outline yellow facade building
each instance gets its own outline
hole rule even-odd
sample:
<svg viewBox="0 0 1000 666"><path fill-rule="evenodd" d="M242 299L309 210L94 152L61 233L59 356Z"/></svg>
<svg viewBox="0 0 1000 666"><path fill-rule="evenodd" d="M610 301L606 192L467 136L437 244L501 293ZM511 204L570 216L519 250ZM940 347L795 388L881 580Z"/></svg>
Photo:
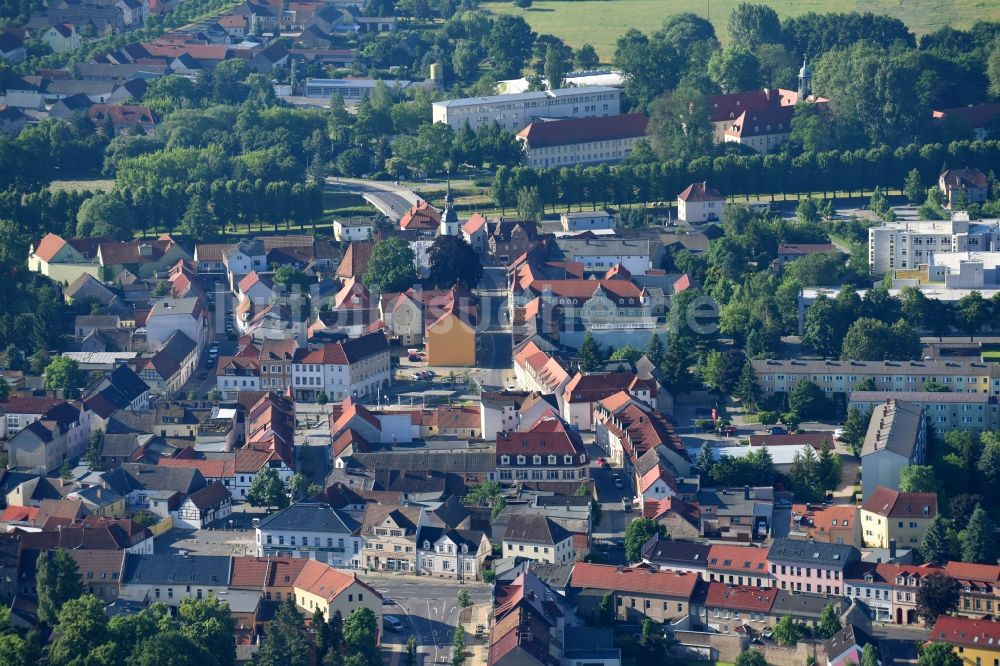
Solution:
<svg viewBox="0 0 1000 666"><path fill-rule="evenodd" d="M904 493L880 486L869 497L860 507L860 526L864 546L875 548L888 548L892 539L900 548L914 548L918 547L929 524L937 514L937 497L935 493Z"/></svg>

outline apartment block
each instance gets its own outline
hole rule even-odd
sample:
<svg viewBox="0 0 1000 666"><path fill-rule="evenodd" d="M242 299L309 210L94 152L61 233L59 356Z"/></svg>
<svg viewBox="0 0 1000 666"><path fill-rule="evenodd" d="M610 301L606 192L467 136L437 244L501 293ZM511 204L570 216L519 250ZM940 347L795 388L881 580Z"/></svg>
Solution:
<svg viewBox="0 0 1000 666"><path fill-rule="evenodd" d="M914 221L885 223L880 226L869 229L869 268L872 275L881 275L896 269L914 269L925 263L933 252L948 252L995 251L1000 249L1000 220L970 222L966 214L955 214L950 221Z"/></svg>
<svg viewBox="0 0 1000 666"><path fill-rule="evenodd" d="M945 392L929 392L925 391L905 392L878 392L856 391L850 394L848 409L857 409L864 415L889 401L901 399L919 406L923 409L927 422L937 433L941 434L954 430L963 430L978 434L990 430L1000 429L1000 406L996 397L987 393Z"/></svg>
<svg viewBox="0 0 1000 666"><path fill-rule="evenodd" d="M621 113L621 89L607 86L582 86L553 90L447 100L434 103L432 107L432 122L445 123L457 130L467 123L473 131L482 126L497 122L502 130L518 131L540 118L581 118L617 115Z"/></svg>

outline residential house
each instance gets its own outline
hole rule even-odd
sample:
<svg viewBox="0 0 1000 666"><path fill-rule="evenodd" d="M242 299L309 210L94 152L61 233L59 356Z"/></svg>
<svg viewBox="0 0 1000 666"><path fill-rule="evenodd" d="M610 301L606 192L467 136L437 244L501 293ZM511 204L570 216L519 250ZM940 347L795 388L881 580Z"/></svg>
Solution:
<svg viewBox="0 0 1000 666"><path fill-rule="evenodd" d="M8 106L0 111L0 130L9 135L17 135L21 130L29 121L29 117L21 110L12 106Z"/></svg>
<svg viewBox="0 0 1000 666"><path fill-rule="evenodd" d="M154 240L122 241L102 239L97 246L97 258L106 276L118 276L127 270L141 279L148 279L160 272L164 272L182 260L191 261L191 255L168 235L164 234ZM143 112L136 112L134 120L139 124ZM141 122L150 122L148 118ZM125 118L118 118L124 123Z"/></svg>
<svg viewBox="0 0 1000 666"><path fill-rule="evenodd" d="M81 578L82 588L85 593L94 595L103 602L110 603L118 598L120 587L124 578L125 568L126 550L70 550L69 554L76 564Z"/></svg>
<svg viewBox="0 0 1000 666"><path fill-rule="evenodd" d="M603 211L581 211L560 213L560 219L561 225L564 231L569 232L581 232L591 230L614 230L616 223L616 217L609 212Z"/></svg>
<svg viewBox="0 0 1000 666"><path fill-rule="evenodd" d="M621 466L628 486L641 501L662 499L677 494L680 477L690 477L685 451L670 422L664 417L624 391L620 391L599 401L593 410L595 442L607 452L610 461Z"/></svg>
<svg viewBox="0 0 1000 666"><path fill-rule="evenodd" d="M979 564L950 561L944 567L945 573L958 581L960 590L960 599L956 610L960 614L972 617L980 617L984 614L995 614L1000 608L1000 566L992 564Z"/></svg>
<svg viewBox="0 0 1000 666"><path fill-rule="evenodd" d="M556 600L558 594L546 585L537 575L530 571L524 571L511 583L496 586L489 630L487 661L488 666L556 665L561 662L566 642L566 614ZM587 654L587 662L595 659L597 655Z"/></svg>
<svg viewBox="0 0 1000 666"><path fill-rule="evenodd" d="M718 190L710 187L705 181L698 183L692 183L677 196L678 220L690 223L701 223L721 220L725 204L725 200Z"/></svg>
<svg viewBox="0 0 1000 666"><path fill-rule="evenodd" d="M486 558L492 554L491 544L482 531L444 527L422 526L417 536L417 564L416 573L420 575L469 581L481 580Z"/></svg>
<svg viewBox="0 0 1000 666"><path fill-rule="evenodd" d="M111 489L124 496L129 510L146 510L164 518L170 516L179 506L182 499L207 485L205 479L197 469L181 469L138 463L125 463L115 469L101 474L99 485Z"/></svg>
<svg viewBox="0 0 1000 666"><path fill-rule="evenodd" d="M501 432L496 435L496 474L494 478L500 481L581 481L588 478L590 461L581 437L575 429L568 427L564 421L550 412L523 431Z"/></svg>
<svg viewBox="0 0 1000 666"><path fill-rule="evenodd" d="M472 366L476 365L476 308L471 305L453 290L450 299L442 305L439 312L425 312L425 322L424 337L426 348L426 359L429 365L441 367Z"/></svg>
<svg viewBox="0 0 1000 666"><path fill-rule="evenodd" d="M566 564L574 561L572 541L573 535L551 519L544 516L532 514L517 514L510 519L502 539L502 550L504 557L520 557L552 564Z"/></svg>
<svg viewBox="0 0 1000 666"><path fill-rule="evenodd" d="M375 221L371 218L350 218L346 219L335 219L333 223L334 236L339 242L366 241L374 233L375 227Z"/></svg>
<svg viewBox="0 0 1000 666"><path fill-rule="evenodd" d="M241 392L255 392L261 390L260 364L259 356L243 355L245 349L235 356L226 356L220 357L215 371L216 377L216 387L222 400L235 400Z"/></svg>
<svg viewBox="0 0 1000 666"><path fill-rule="evenodd" d="M486 247L489 255L497 265L506 266L513 260L530 250L540 238L536 224L531 221L510 220L502 218L494 222L488 221L486 227Z"/></svg>
<svg viewBox="0 0 1000 666"><path fill-rule="evenodd" d="M336 270L335 274L337 278L345 279L353 277L358 279L362 278L367 268L371 255L374 246L374 242L366 241L353 241L348 246L341 261Z"/></svg>
<svg viewBox="0 0 1000 666"><path fill-rule="evenodd" d="M102 306L106 306L116 298L116 294L92 275L83 272L73 283L63 289L63 296L67 303L84 303L89 302L96 303Z"/></svg>
<svg viewBox="0 0 1000 666"><path fill-rule="evenodd" d="M562 416L568 422L585 431L596 430L597 422L608 418L604 411L615 414L633 404L639 411L647 410L655 404L657 385L656 380L640 380L633 372L591 373L586 374L578 372L565 386L562 398ZM615 399L607 403L601 402L610 398ZM611 453L610 449L602 443L603 447Z"/></svg>
<svg viewBox="0 0 1000 666"><path fill-rule="evenodd" d="M82 416L80 405L74 402L65 402L49 408L39 419L28 424L13 436L7 444L9 455L9 467L36 470L44 474L58 470L64 461L77 458L83 454L89 440L90 429L87 422Z"/></svg>
<svg viewBox="0 0 1000 666"><path fill-rule="evenodd" d="M166 297L154 301L144 327L147 335L147 345L150 351L156 351L162 348L175 331L181 331L192 341L196 343L198 356L204 348L206 336L207 318L202 300L196 297L174 298Z"/></svg>
<svg viewBox="0 0 1000 666"><path fill-rule="evenodd" d="M174 524L178 527L190 529L201 529L216 521L223 520L230 515L232 498L229 490L221 482L214 482L196 491L185 498L174 515Z"/></svg>
<svg viewBox="0 0 1000 666"><path fill-rule="evenodd" d="M461 230L463 239L471 245L481 260L485 259L487 252L487 219L478 213L475 213L462 225Z"/></svg>
<svg viewBox="0 0 1000 666"><path fill-rule="evenodd" d="M383 604L382 596L373 588L358 578L355 572L347 573L318 561L307 561L293 583L294 600L304 613L312 614L319 610L329 622L338 611L345 618L358 608L366 608L374 614L378 626L381 627Z"/></svg>
<svg viewBox="0 0 1000 666"><path fill-rule="evenodd" d="M852 564L860 559L860 555L855 546L802 541L785 538L777 538L771 545L768 556L771 577L775 580L775 585L781 589L796 592L811 592L840 595L845 593L845 574Z"/></svg>
<svg viewBox="0 0 1000 666"><path fill-rule="evenodd" d="M365 507L361 531L364 542L363 566L370 570L412 573L417 571L416 537L422 518L422 510L418 507L409 507L375 504L370 504Z"/></svg>
<svg viewBox="0 0 1000 666"><path fill-rule="evenodd" d="M569 382L571 377L563 365L550 353L543 350L533 340L527 340L514 349L514 372L518 386L529 391L536 391L543 394L557 396L561 401L566 386Z"/></svg>
<svg viewBox="0 0 1000 666"><path fill-rule="evenodd" d="M17 35L14 31L6 30L0 33L0 58L13 65L23 62L27 56L27 53L23 37Z"/></svg>
<svg viewBox="0 0 1000 666"><path fill-rule="evenodd" d="M709 582L695 605L694 613L700 626L715 633L728 634L745 633L747 627L754 633L759 634L772 627L777 620L773 610L779 591L772 588L759 588L751 586L732 586L719 582Z"/></svg>
<svg viewBox="0 0 1000 666"><path fill-rule="evenodd" d="M162 395L172 395L181 389L192 376L198 364L199 350L197 343L186 335L183 331L178 330L169 336L161 347L150 356L136 359L135 366L140 377L150 388L152 392Z"/></svg>
<svg viewBox="0 0 1000 666"><path fill-rule="evenodd" d="M896 400L885 404L873 412L861 451L861 463L865 472L862 478L862 497L866 500L872 496L879 487L898 488L901 470L906 466L923 464L926 457L927 436L923 410L917 405L906 401Z"/></svg>
<svg viewBox="0 0 1000 666"><path fill-rule="evenodd" d="M325 392L329 400L339 402L348 397L376 397L390 384L391 378L388 341L380 330L357 338L335 343L327 343L312 349L298 349L292 360L292 388L296 398L310 400Z"/></svg>
<svg viewBox="0 0 1000 666"><path fill-rule="evenodd" d="M877 644L872 636L857 624L850 622L826 641L825 650L827 661L827 666L848 666L861 663L865 646L871 643L877 648Z"/></svg>
<svg viewBox="0 0 1000 666"><path fill-rule="evenodd" d="M862 544L861 523L858 516L859 512L857 505L843 505L819 506L808 504L793 504L791 516L790 536L805 538L823 543L854 545L859 548Z"/></svg>
<svg viewBox="0 0 1000 666"><path fill-rule="evenodd" d="M848 605L843 596L826 594L793 592L778 589L772 610L776 621L785 616L790 616L797 622L805 625L814 631L818 626L825 606L832 606L838 618L842 616Z"/></svg>
<svg viewBox="0 0 1000 666"><path fill-rule="evenodd" d="M701 489L697 494L697 502L700 512L702 537L748 542L762 540L770 534L773 514L773 489L769 487L752 487L747 486L742 489Z"/></svg>
<svg viewBox="0 0 1000 666"><path fill-rule="evenodd" d="M987 200L989 183L986 175L976 168L964 168L962 169L948 169L942 172L939 178L938 186L945 199L944 207L951 209L962 209L970 204L982 203Z"/></svg>
<svg viewBox="0 0 1000 666"><path fill-rule="evenodd" d="M348 514L318 503L298 502L261 520L256 529L257 557L280 555L308 558L343 568L358 568L364 565L362 550L363 537L359 535L360 526Z"/></svg>
<svg viewBox="0 0 1000 666"><path fill-rule="evenodd" d="M700 580L699 575L686 572L651 570L644 567L630 568L579 562L574 565L570 586L580 600L581 613L596 616L597 602L605 594L612 594L615 620L635 624L647 619L660 623L668 623L686 618L691 610L691 601Z"/></svg>
<svg viewBox="0 0 1000 666"><path fill-rule="evenodd" d="M845 253L832 243L783 243L778 245L778 253L777 260L779 264L783 266L800 258L817 254L833 254L841 257Z"/></svg>
<svg viewBox="0 0 1000 666"><path fill-rule="evenodd" d="M768 557L768 549L752 546L713 544L709 548L706 572L706 580L719 582L732 586L747 586L759 588L769 588L775 585L769 574Z"/></svg>
<svg viewBox="0 0 1000 666"><path fill-rule="evenodd" d="M790 138L792 120L795 110L792 106L775 106L765 108L744 110L724 131L724 142L729 143L736 143L753 149L760 153L767 154L773 152Z"/></svg>
<svg viewBox="0 0 1000 666"><path fill-rule="evenodd" d="M931 521L937 514L937 495L933 493L919 493L901 492L885 487L877 487L860 507L860 516L864 545L868 547L889 548L891 542L905 548L918 548L925 532Z"/></svg>
<svg viewBox="0 0 1000 666"><path fill-rule="evenodd" d="M81 38L75 27L72 23L57 23L52 25L42 33L40 39L51 48L54 53L62 53L74 51L79 48Z"/></svg>
<svg viewBox="0 0 1000 666"><path fill-rule="evenodd" d="M703 580L707 580L707 565L709 553L711 546L707 544L669 539L663 539L653 536L642 546L641 557L643 563L663 571L670 571L691 573L700 576Z"/></svg>
<svg viewBox="0 0 1000 666"><path fill-rule="evenodd" d="M84 417L88 422L89 431L98 430L107 431L108 420L119 410L134 411L145 411L149 409L149 387L133 369L124 364L117 366L98 381L87 388L83 394Z"/></svg>
<svg viewBox="0 0 1000 666"><path fill-rule="evenodd" d="M40 273L57 282L73 283L82 273L87 273L98 279L101 278L97 254L99 239L74 239L66 240L55 234L49 233L36 244L31 246L28 261L28 270Z"/></svg>
<svg viewBox="0 0 1000 666"><path fill-rule="evenodd" d="M939 616L930 632L929 641L946 643L952 647L953 651L960 659L962 664L981 666L1000 663L1000 622L992 619L976 619L955 617L945 614Z"/></svg>
<svg viewBox="0 0 1000 666"><path fill-rule="evenodd" d="M657 502L645 502L642 506L642 515L664 526L669 534L678 539L685 539L694 540L702 537L701 531L700 508L696 503L692 503L683 499L679 496L670 496ZM678 489L686 493L686 482L681 482Z"/></svg>
<svg viewBox="0 0 1000 666"><path fill-rule="evenodd" d="M266 339L260 342L259 367L260 384L263 389L283 393L292 385L292 364L297 345L295 340L278 340Z"/></svg>
<svg viewBox="0 0 1000 666"><path fill-rule="evenodd" d="M554 413L558 413L558 404L549 403L538 393L503 391L505 392L484 392L480 394L480 431L484 439L488 441L493 441L498 433L516 430L520 425L519 413L522 405L532 396L536 396L541 399L535 401L540 405L547 405ZM533 417L539 418L544 408Z"/></svg>
<svg viewBox="0 0 1000 666"><path fill-rule="evenodd" d="M48 397L22 396L9 396L6 400L0 401L0 438L6 439L16 434L30 424L41 419L43 415L51 409L65 402L63 399Z"/></svg>
<svg viewBox="0 0 1000 666"><path fill-rule="evenodd" d="M533 122L515 135L524 148L526 165L538 168L573 166L579 164L616 163L629 158L636 140L645 139L649 117L640 113L633 113L589 118L543 119Z"/></svg>
<svg viewBox="0 0 1000 666"><path fill-rule="evenodd" d="M106 104L93 104L87 110L87 115L95 124L97 128L103 130L109 122L117 135L136 133L139 127L145 135L154 135L157 122L155 115L148 106L138 105Z"/></svg>
<svg viewBox="0 0 1000 666"><path fill-rule="evenodd" d="M204 599L212 596L224 598L229 586L232 557L203 555L193 556L174 554L158 554L127 557L124 579L120 592L121 597L150 603L161 602L177 608L183 599Z"/></svg>
<svg viewBox="0 0 1000 666"><path fill-rule="evenodd" d="M591 234L582 234L578 236L565 235L555 240L564 261L581 264L585 273L598 273L600 278L611 279L616 276L627 281L632 275L641 276L646 275L652 268L650 241L644 239L609 237L605 236L595 237Z"/></svg>

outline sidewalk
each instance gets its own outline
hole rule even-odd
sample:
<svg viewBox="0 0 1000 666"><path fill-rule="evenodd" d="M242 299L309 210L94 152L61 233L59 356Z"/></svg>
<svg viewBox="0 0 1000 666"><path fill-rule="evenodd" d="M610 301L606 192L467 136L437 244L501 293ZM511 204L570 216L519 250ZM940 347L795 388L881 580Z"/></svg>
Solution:
<svg viewBox="0 0 1000 666"><path fill-rule="evenodd" d="M467 622L463 622L466 634L466 647L467 659L465 663L471 666L482 666L487 664L489 651L489 617L491 610L491 604L478 604L464 610L460 617L464 618L467 611L471 613ZM482 625L485 629L483 638L477 639L475 635L477 625Z"/></svg>
<svg viewBox="0 0 1000 666"><path fill-rule="evenodd" d="M411 582L427 582L436 585L446 585L458 587L464 587L487 586L488 584L481 581L460 581L456 579L431 577L432 576L420 576L409 574L396 574L381 572L367 572L362 569L357 570L358 577L366 581L370 580L375 581L379 580L384 581Z"/></svg>

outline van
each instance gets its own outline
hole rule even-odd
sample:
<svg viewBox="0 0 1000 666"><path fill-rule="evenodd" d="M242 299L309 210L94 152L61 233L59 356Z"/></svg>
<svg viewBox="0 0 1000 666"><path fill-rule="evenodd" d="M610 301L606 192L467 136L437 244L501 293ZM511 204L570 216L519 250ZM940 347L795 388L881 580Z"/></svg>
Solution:
<svg viewBox="0 0 1000 666"><path fill-rule="evenodd" d="M401 632L403 628L402 622L396 617L391 615L387 615L383 617L383 625L385 629L396 632Z"/></svg>

